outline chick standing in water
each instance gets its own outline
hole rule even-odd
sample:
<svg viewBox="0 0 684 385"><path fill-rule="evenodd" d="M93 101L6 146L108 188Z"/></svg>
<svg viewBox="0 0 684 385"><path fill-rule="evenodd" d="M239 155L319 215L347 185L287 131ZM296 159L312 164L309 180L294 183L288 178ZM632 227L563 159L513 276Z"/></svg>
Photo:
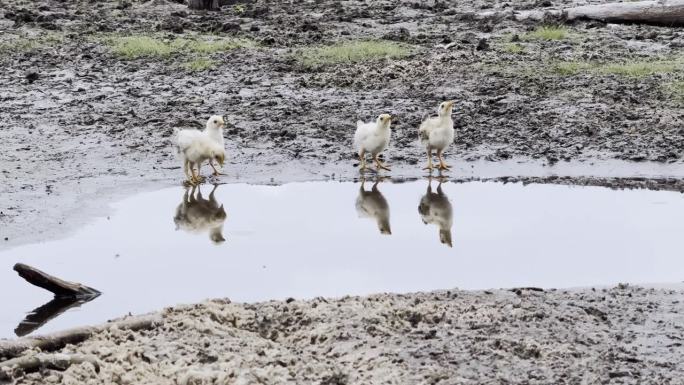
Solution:
<svg viewBox="0 0 684 385"><path fill-rule="evenodd" d="M425 119L421 124L419 130L419 138L422 145L426 148L428 159L428 164L424 169L431 171L433 170L432 157L432 151L436 149L439 160L439 164L438 168L441 170L449 170L449 166L445 162L443 158L443 152L454 140L455 133L454 130L454 124L451 117L454 101L448 101L440 104L438 108L438 117L433 117Z"/></svg>
<svg viewBox="0 0 684 385"><path fill-rule="evenodd" d="M207 120L205 129L203 132L210 138L223 148L225 148L223 133L223 127L225 126L225 122L223 117L218 115L214 115ZM213 164L212 159L209 159L209 164L212 168L215 176L220 175Z"/></svg>
<svg viewBox="0 0 684 385"><path fill-rule="evenodd" d="M196 130L181 130L177 132L176 143L183 160L183 169L189 183L194 185L200 183L202 179L201 174L201 164L205 161L210 161L214 160L222 166L225 158L225 149L208 136L206 133ZM195 175L195 165L197 168L197 175Z"/></svg>
<svg viewBox="0 0 684 385"><path fill-rule="evenodd" d="M371 153L376 164L377 170L383 169L389 171L390 169L378 159L378 155L388 146L390 139L391 132L390 128L392 117L388 114L383 114L378 116L375 122L364 123L363 121L357 121L357 128L354 137L354 143L358 151L358 155L360 160L360 171L366 170L365 152Z"/></svg>

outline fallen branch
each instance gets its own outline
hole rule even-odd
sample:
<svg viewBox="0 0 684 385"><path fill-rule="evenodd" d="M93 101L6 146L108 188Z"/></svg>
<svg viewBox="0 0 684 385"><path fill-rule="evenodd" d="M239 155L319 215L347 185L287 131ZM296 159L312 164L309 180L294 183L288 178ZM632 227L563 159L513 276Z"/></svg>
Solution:
<svg viewBox="0 0 684 385"><path fill-rule="evenodd" d="M86 297L95 297L101 294L98 290L76 283L65 281L50 275L28 265L16 263L14 269L20 276L30 283L54 293L56 297L69 297L73 298Z"/></svg>
<svg viewBox="0 0 684 385"><path fill-rule="evenodd" d="M590 5L554 10L541 11L537 10L521 11L485 12L477 14L475 18L484 19L510 17L518 21L532 20L539 21L545 20L549 17L561 18L570 21L585 19L597 20L615 23L637 23L666 26L684 26L684 0L653 0L649 1L623 2Z"/></svg>
<svg viewBox="0 0 684 385"><path fill-rule="evenodd" d="M82 355L76 354L72 355L66 354L54 354L38 353L36 354L11 359L0 363L0 368L5 367L12 369L16 367L20 368L25 372L34 372L44 368L60 370L66 370L72 365L78 365L87 362L93 365L98 374L100 370L100 364L97 358L91 355Z"/></svg>
<svg viewBox="0 0 684 385"><path fill-rule="evenodd" d="M163 323L161 314L147 315L132 317L95 326L76 328L44 336L23 338L12 341L0 341L0 358L7 359L17 357L25 351L29 349L39 348L41 351L48 352L59 350L68 344L76 344L84 341L96 334L105 331L113 329L129 330L133 331L142 330L149 330Z"/></svg>

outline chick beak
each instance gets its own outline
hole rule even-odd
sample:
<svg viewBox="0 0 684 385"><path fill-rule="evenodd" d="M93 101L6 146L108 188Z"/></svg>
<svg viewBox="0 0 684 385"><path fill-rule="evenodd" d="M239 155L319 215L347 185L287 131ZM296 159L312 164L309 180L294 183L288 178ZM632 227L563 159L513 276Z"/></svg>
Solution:
<svg viewBox="0 0 684 385"><path fill-rule="evenodd" d="M456 101L454 101L449 101L446 103L447 107L448 108L454 107L453 106L455 102Z"/></svg>

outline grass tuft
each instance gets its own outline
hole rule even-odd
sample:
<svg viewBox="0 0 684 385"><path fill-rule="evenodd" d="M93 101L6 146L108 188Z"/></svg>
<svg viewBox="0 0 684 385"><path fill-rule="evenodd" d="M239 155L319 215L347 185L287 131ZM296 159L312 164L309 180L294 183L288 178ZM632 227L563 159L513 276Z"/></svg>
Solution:
<svg viewBox="0 0 684 385"><path fill-rule="evenodd" d="M372 41L351 41L334 44L335 45L308 48L301 50L297 56L297 60L304 65L311 67L342 63L351 63L390 58L399 58L407 56L411 53L411 49L405 45L389 41L379 40Z"/></svg>
<svg viewBox="0 0 684 385"><path fill-rule="evenodd" d="M560 26L543 26L538 28L531 32L529 32L522 36L522 39L527 40L543 40L547 41L554 40L562 40L566 38L568 31L566 27Z"/></svg>

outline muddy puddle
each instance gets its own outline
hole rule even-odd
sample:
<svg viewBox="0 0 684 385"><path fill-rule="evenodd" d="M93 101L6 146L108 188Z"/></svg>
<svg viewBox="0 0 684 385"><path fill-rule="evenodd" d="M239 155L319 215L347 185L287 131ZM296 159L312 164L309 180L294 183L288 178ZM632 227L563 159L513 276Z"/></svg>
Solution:
<svg viewBox="0 0 684 385"><path fill-rule="evenodd" d="M190 303L221 296L240 301L354 295L384 292L408 292L450 288L479 289L527 286L555 288L633 283L674 283L684 281L684 261L681 257L684 209L684 193L643 190L612 190L607 188L484 182L452 183L423 180L400 183L368 181L364 183L316 182L272 186L240 184L206 185L194 191L177 187L133 196L112 205L112 215L96 220L65 239L17 247L0 253L0 289L4 308L0 314L0 338L10 338L18 334L44 333L81 325L97 323L129 313L142 313L181 303ZM25 283L11 268L20 261L65 279L80 282L103 291L101 296L88 303L51 302L51 294Z"/></svg>

